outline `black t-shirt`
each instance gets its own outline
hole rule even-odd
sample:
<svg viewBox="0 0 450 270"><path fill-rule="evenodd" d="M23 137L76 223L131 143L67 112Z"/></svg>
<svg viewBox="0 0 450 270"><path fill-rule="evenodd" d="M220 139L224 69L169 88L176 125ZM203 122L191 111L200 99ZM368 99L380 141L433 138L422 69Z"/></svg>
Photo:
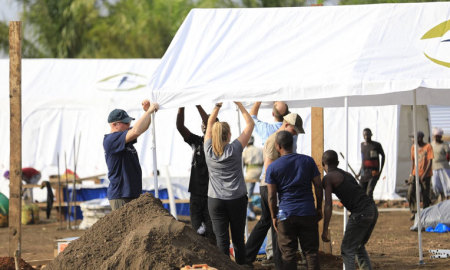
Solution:
<svg viewBox="0 0 450 270"><path fill-rule="evenodd" d="M369 197L366 194L356 181L353 176L346 172L338 168L338 172L344 176L343 182L337 187L332 190L340 200L347 210L348 209L351 213L358 213L362 211L367 207L373 204L373 200Z"/></svg>
<svg viewBox="0 0 450 270"><path fill-rule="evenodd" d="M370 142L366 143L365 142L361 143L362 166L361 175L361 181L367 181L372 178L372 171L379 171L380 169L379 154L385 155L381 144L375 141Z"/></svg>
<svg viewBox="0 0 450 270"><path fill-rule="evenodd" d="M191 147L193 151L192 161L191 166L191 171L189 187L189 192L194 195L207 196L208 190L209 176L208 169L206 163L204 149L203 145L204 143L204 138L191 133L185 140Z"/></svg>

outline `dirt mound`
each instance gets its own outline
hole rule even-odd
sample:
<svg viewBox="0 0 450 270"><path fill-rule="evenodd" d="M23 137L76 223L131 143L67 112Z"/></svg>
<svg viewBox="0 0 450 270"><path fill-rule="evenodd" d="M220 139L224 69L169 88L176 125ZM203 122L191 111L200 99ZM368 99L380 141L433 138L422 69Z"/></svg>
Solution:
<svg viewBox="0 0 450 270"><path fill-rule="evenodd" d="M206 238L200 236L189 226L174 219L166 209L164 209L160 201L149 194L145 194L101 219L96 223L79 238L73 242L48 265L49 269L152 269L157 270L178 269L186 265L205 263L222 270L230 269L241 269L229 257L221 253L218 248L210 244Z"/></svg>
<svg viewBox="0 0 450 270"><path fill-rule="evenodd" d="M13 257L0 257L0 270L15 270L15 262ZM19 264L21 270L34 270L34 268L22 259L20 259Z"/></svg>

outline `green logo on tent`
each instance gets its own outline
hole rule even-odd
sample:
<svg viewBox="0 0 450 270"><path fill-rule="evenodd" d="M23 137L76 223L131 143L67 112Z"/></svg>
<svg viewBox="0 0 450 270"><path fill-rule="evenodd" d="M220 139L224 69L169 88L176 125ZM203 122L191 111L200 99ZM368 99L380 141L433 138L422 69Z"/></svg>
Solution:
<svg viewBox="0 0 450 270"><path fill-rule="evenodd" d="M450 29L450 20L448 20L434 27L424 34L421 39L423 40L425 39L442 38ZM429 59L435 63L450 68L450 62L447 62L439 60L428 55L428 54L424 52L424 55ZM450 39L446 39L448 40L443 40L440 42L449 42L450 44Z"/></svg>
<svg viewBox="0 0 450 270"><path fill-rule="evenodd" d="M135 73L127 72L123 72L125 73L121 73L106 77L106 78L102 79L97 82L97 89L105 91L130 91L139 89L145 87L148 80L145 76Z"/></svg>

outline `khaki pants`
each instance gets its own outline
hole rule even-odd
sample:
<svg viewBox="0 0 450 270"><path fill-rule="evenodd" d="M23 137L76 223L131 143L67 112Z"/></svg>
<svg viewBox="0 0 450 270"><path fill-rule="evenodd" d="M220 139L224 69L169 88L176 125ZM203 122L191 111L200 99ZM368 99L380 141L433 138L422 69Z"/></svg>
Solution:
<svg viewBox="0 0 450 270"><path fill-rule="evenodd" d="M109 200L109 202L113 211L123 206L127 203L133 200L135 198L119 198L121 199L117 199Z"/></svg>

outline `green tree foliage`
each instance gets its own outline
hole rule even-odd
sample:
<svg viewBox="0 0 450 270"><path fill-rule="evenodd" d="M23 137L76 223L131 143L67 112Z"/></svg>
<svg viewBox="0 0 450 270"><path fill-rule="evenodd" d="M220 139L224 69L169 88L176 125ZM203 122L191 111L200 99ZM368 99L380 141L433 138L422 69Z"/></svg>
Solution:
<svg viewBox="0 0 450 270"><path fill-rule="evenodd" d="M341 0L340 3L340 4L345 5L349 5L366 4L370 4L389 3L404 3L409 2L407 3L422 2L441 2L450 1L450 0L439 0L435 1L425 0L410 0L406 1L396 0Z"/></svg>
<svg viewBox="0 0 450 270"><path fill-rule="evenodd" d="M23 40L23 57L76 58L158 58L162 56L168 47L177 30L189 12L193 8L250 7L272 7L301 6L305 4L305 0L15 0L23 5L22 19L25 36ZM0 22L0 49L7 53L8 49L8 28L6 23Z"/></svg>

